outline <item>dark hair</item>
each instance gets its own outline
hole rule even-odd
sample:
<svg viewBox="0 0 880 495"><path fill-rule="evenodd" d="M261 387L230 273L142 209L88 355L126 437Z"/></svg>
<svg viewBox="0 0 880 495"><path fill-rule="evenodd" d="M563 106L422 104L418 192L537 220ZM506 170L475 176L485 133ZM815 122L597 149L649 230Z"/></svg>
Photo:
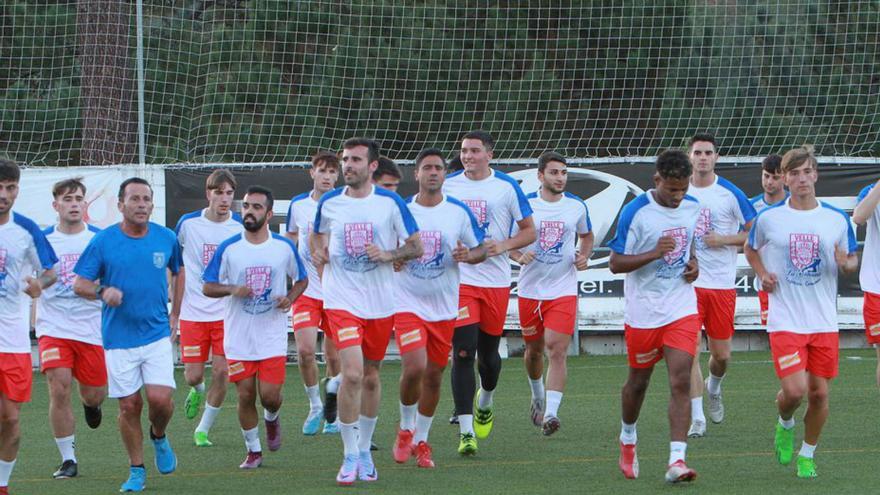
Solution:
<svg viewBox="0 0 880 495"><path fill-rule="evenodd" d="M133 184L139 184L146 185L150 190L152 196L153 192L152 188L148 181L142 178L138 177L132 177L127 179L121 183L119 189L118 194L118 198L120 202L124 201L126 189L128 185Z"/></svg>
<svg viewBox="0 0 880 495"><path fill-rule="evenodd" d="M229 184L234 191L237 187L237 182L233 174L230 170L223 168L225 169L216 169L209 175L206 181L206 189L211 190L220 189L225 184Z"/></svg>
<svg viewBox="0 0 880 495"><path fill-rule="evenodd" d="M422 160L427 157L432 156L436 156L440 158L445 168L449 167L440 149L433 147L421 150L416 157L414 163L417 169L418 168Z"/></svg>
<svg viewBox="0 0 880 495"><path fill-rule="evenodd" d="M692 173L692 166L686 153L680 150L665 150L657 157L656 164L656 172L663 178L686 179L690 177Z"/></svg>
<svg viewBox="0 0 880 495"><path fill-rule="evenodd" d="M495 141L491 134L485 131L479 130L473 130L464 134L460 141L467 139L473 139L480 140L483 145L487 151L493 150L495 145Z"/></svg>
<svg viewBox="0 0 880 495"><path fill-rule="evenodd" d="M380 156L380 149L378 143L374 140L362 137L354 137L346 140L343 144L342 149L351 149L360 146L368 147L368 160L371 164L374 161L378 161Z"/></svg>
<svg viewBox="0 0 880 495"><path fill-rule="evenodd" d="M377 181L384 175L389 175L398 179L402 179L402 175L398 167L393 160L385 156L380 156L378 160L378 165L375 171L373 172L372 177L373 181Z"/></svg>
<svg viewBox="0 0 880 495"><path fill-rule="evenodd" d="M0 181L8 181L19 182L21 173L20 169L17 163L11 160L5 159L0 159Z"/></svg>
<svg viewBox="0 0 880 495"><path fill-rule="evenodd" d="M82 177L76 177L74 178L67 179L54 183L52 191L53 196L55 199L68 193L73 193L80 188L85 196L86 190L86 186L84 185Z"/></svg>
<svg viewBox="0 0 880 495"><path fill-rule="evenodd" d="M775 154L771 154L764 158L762 162L762 169L767 172L771 174L777 174L781 173L782 167L781 169L782 156Z"/></svg>
<svg viewBox="0 0 880 495"><path fill-rule="evenodd" d="M251 185L246 191L245 195L257 194L261 194L265 196L267 200L267 204L265 205L268 210L272 210L274 205L274 196L272 190L268 188L258 185Z"/></svg>
<svg viewBox="0 0 880 495"><path fill-rule="evenodd" d="M340 165L339 158L337 154L331 151L322 150L313 155L311 162L313 168L318 168L322 163L324 167L339 169Z"/></svg>
<svg viewBox="0 0 880 495"><path fill-rule="evenodd" d="M459 171L464 169L464 167L459 153L457 153L448 160L447 168L451 172Z"/></svg>
<svg viewBox="0 0 880 495"><path fill-rule="evenodd" d="M556 152L550 151L542 154L538 159L538 172L544 172L548 163L554 161L567 165L567 162L564 156Z"/></svg>
<svg viewBox="0 0 880 495"><path fill-rule="evenodd" d="M694 143L699 142L708 142L712 143L713 147L717 151L718 147L714 135L710 133L697 133L691 137L688 147L690 148Z"/></svg>

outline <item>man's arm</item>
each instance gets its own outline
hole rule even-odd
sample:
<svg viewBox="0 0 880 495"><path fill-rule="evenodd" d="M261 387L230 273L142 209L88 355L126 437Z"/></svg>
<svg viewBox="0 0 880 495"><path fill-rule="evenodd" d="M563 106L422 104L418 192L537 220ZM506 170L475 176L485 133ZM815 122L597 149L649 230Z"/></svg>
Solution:
<svg viewBox="0 0 880 495"><path fill-rule="evenodd" d="M658 242L654 249L644 253L629 255L619 253L612 251L609 261L609 268L612 273L628 273L636 270L660 258L665 254L674 250L676 246L676 242L672 237L664 236L659 238Z"/></svg>
<svg viewBox="0 0 880 495"><path fill-rule="evenodd" d="M744 248L744 253L747 260L761 282L761 289L765 292L769 293L774 291L778 280L775 274L768 272L764 264L758 251L752 248L749 243L745 243Z"/></svg>
<svg viewBox="0 0 880 495"><path fill-rule="evenodd" d="M456 247L453 251L453 259L459 263L476 264L480 263L486 259L488 255L488 249L482 244L470 249L463 243L459 240Z"/></svg>
<svg viewBox="0 0 880 495"><path fill-rule="evenodd" d="M296 244L298 243L298 232L286 232L285 231L284 236Z"/></svg>
<svg viewBox="0 0 880 495"><path fill-rule="evenodd" d="M228 296L243 297L249 297L251 290L246 286L239 286L228 284L224 284L211 282L203 283L203 294L208 297L215 298L220 298Z"/></svg>
<svg viewBox="0 0 880 495"><path fill-rule="evenodd" d="M870 191L857 205L853 212L852 218L854 223L861 226L866 224L868 220L872 217L880 201L880 180L879 180Z"/></svg>
<svg viewBox="0 0 880 495"><path fill-rule="evenodd" d="M714 248L725 246L733 246L740 247L745 243L748 238L749 232L752 226L752 222L750 221L744 225L743 230L734 235L721 235L714 232L707 233L703 238L707 246Z"/></svg>
<svg viewBox="0 0 880 495"><path fill-rule="evenodd" d="M370 244L366 246L367 253L370 259L375 262L381 262L392 263L405 262L422 256L423 252L423 248L420 236L417 231L407 238L402 246L392 250L384 251L374 244Z"/></svg>
<svg viewBox="0 0 880 495"><path fill-rule="evenodd" d="M579 244L578 249L575 255L575 263L577 270L582 271L588 269L588 261L593 251L595 237L592 231L585 234L579 234Z"/></svg>
<svg viewBox="0 0 880 495"><path fill-rule="evenodd" d="M536 233L533 218L530 216L516 222L519 231L513 237L501 241L487 240L485 244L488 250L488 256L490 257L502 254L512 250L518 250L531 244L536 240Z"/></svg>
<svg viewBox="0 0 880 495"><path fill-rule="evenodd" d="M24 291L29 296L34 299L38 298L41 294L43 290L54 284L57 280L57 275L53 268L42 270L39 276L35 278L30 276L26 277L25 280L27 286Z"/></svg>

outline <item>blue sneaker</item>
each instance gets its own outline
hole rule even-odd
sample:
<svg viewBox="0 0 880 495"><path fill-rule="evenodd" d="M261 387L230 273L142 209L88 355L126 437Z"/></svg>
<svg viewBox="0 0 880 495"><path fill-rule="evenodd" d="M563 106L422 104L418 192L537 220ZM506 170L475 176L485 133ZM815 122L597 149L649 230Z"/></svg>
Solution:
<svg viewBox="0 0 880 495"><path fill-rule="evenodd" d="M358 473L358 479L362 481L375 481L379 478L370 451L363 451L359 453L357 475Z"/></svg>
<svg viewBox="0 0 880 495"><path fill-rule="evenodd" d="M146 473L145 468L141 467L130 467L130 472L128 480L122 484L119 491L122 492L140 492L145 489Z"/></svg>
<svg viewBox="0 0 880 495"><path fill-rule="evenodd" d="M320 431L321 423L323 416L323 408L316 411L311 411L303 424L302 429L302 433L307 436L311 436L315 435Z"/></svg>
<svg viewBox="0 0 880 495"><path fill-rule="evenodd" d="M336 422L331 423L327 423L325 422L322 433L325 434L339 434L339 430L338 423Z"/></svg>
<svg viewBox="0 0 880 495"><path fill-rule="evenodd" d="M155 464L158 471L162 474L169 474L175 471L177 464L177 460L166 435L160 439L154 439L152 440L155 450Z"/></svg>

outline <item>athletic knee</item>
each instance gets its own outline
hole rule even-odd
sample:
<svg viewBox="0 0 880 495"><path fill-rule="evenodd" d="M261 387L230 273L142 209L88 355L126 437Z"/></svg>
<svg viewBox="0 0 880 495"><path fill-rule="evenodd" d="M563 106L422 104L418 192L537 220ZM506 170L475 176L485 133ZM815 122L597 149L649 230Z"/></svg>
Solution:
<svg viewBox="0 0 880 495"><path fill-rule="evenodd" d="M343 385L347 387L359 387L363 384L364 378L364 373L362 369L346 369L341 372Z"/></svg>
<svg viewBox="0 0 880 495"><path fill-rule="evenodd" d="M119 401L119 415L123 417L140 417L143 407L143 402L138 394L136 396L124 399Z"/></svg>
<svg viewBox="0 0 880 495"><path fill-rule="evenodd" d="M808 399L810 404L818 405L822 405L828 403L828 390L823 388L824 389L811 389L808 393Z"/></svg>
<svg viewBox="0 0 880 495"><path fill-rule="evenodd" d="M802 401L807 392L804 387L798 384L783 384L782 388L782 392L783 396L786 400L794 402L798 402Z"/></svg>
<svg viewBox="0 0 880 495"><path fill-rule="evenodd" d="M203 382L204 378L204 368L202 367L197 368L191 367L187 367L184 372L186 382L190 386L194 386L199 384Z"/></svg>
<svg viewBox="0 0 880 495"><path fill-rule="evenodd" d="M264 408L270 411L274 412L279 410L282 404L282 397L280 391L278 393L266 394L261 396L261 403Z"/></svg>
<svg viewBox="0 0 880 495"><path fill-rule="evenodd" d="M556 362L560 361L564 361L567 355L567 346L560 344L555 344L548 346L547 350L550 360Z"/></svg>

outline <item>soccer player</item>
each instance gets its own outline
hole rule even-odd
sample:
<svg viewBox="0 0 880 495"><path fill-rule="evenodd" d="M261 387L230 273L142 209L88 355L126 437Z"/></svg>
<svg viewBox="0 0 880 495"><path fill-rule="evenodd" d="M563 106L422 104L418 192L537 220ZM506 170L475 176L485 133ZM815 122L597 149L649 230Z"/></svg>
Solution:
<svg viewBox="0 0 880 495"><path fill-rule="evenodd" d="M696 199L687 195L692 167L687 155L679 150L666 150L657 157L654 179L655 188L639 196L625 206L618 222L617 233L609 245L611 252L609 267L612 273L625 273L625 335L630 373L622 389L622 421L619 466L625 477L631 479L638 478L639 466L636 450L637 438L636 424L655 364L665 357L671 391L668 411L671 441L666 481L672 483L695 480L696 472L686 466L687 432L691 404L689 397L691 370L700 329L696 295L692 284L699 275L698 261L692 250L700 207Z"/></svg>
<svg viewBox="0 0 880 495"><path fill-rule="evenodd" d="M0 334L0 495L8 495L8 484L17 456L20 438L20 412L22 403L30 401L32 381L30 330L30 300L38 298L45 289L55 283L57 277L53 267L58 261L54 251L44 235L32 220L11 211L19 192L20 169L16 163L9 160L0 159L0 324L3 330Z"/></svg>
<svg viewBox="0 0 880 495"><path fill-rule="evenodd" d="M242 214L245 231L222 242L205 270L203 292L207 297L220 298L229 296L224 319L224 349L229 361L229 378L235 385L239 396L238 407L239 420L247 451L246 457L239 467L243 469L254 469L262 465L262 451L259 434L256 400L258 395L264 411L269 451L279 450L282 442L279 413L282 402L282 388L286 378L287 332L287 314L292 304L305 290L308 280L295 246L288 238L269 232L269 222L273 215L274 198L271 190L260 186L250 186L242 202ZM288 276L295 282L287 289Z"/></svg>
<svg viewBox="0 0 880 495"><path fill-rule="evenodd" d="M453 340L453 364L451 374L452 389L460 432L459 454L474 455L477 451L477 438L486 438L490 434L494 421L493 397L499 378L502 364L499 351L509 300L511 277L510 261L506 254L511 250L523 248L535 241L536 237L531 208L517 182L509 176L490 167L495 141L488 132L472 131L464 135L461 142L461 154L464 170L449 176L443 185L443 192L462 201L470 208L483 232L489 258L481 264L460 266L461 282L459 301L459 313ZM480 387L475 406L476 384L473 367L476 360L479 369ZM519 230L515 235L511 236L514 223Z"/></svg>
<svg viewBox="0 0 880 495"><path fill-rule="evenodd" d="M75 452L75 422L71 406L71 395L74 377L79 384L79 394L84 410L86 422L91 428L98 428L102 419L101 405L107 394L107 374L101 337L101 306L99 301L90 301L76 296L73 291L74 275L73 268L90 241L99 230L84 222L86 188L80 178L61 180L53 186L53 207L58 214L58 224L43 231L59 260L54 267L59 282L44 290L39 300L36 323L41 370L46 376L49 392L49 420L62 461L61 466L52 474L55 479L76 477L78 467Z"/></svg>
<svg viewBox="0 0 880 495"><path fill-rule="evenodd" d="M567 184L567 162L563 156L553 151L541 155L538 160L538 179L541 184L540 190L527 196L530 204L537 233L537 240L526 248L511 251L509 257L521 265L518 287L519 318L526 347L524 361L532 393L530 415L534 425L541 428L545 436L553 435L560 427L558 413L566 381L566 354L576 323L577 303L577 270L586 270L594 241L590 219L583 199L564 191ZM549 355L546 392L543 380L543 361L545 347Z"/></svg>
<svg viewBox="0 0 880 495"><path fill-rule="evenodd" d="M143 491L146 482L141 417L143 407L142 388L149 408L150 436L155 449L155 464L160 474L170 474L176 469L177 459L165 433L173 412L174 371L168 308L168 271L171 271L172 289L177 280L181 256L175 232L149 221L154 206L152 189L146 180L134 177L121 182L118 195L118 207L123 217L122 222L106 228L94 236L75 266L74 293L83 298L102 301L102 341L108 373L109 397L119 399L119 428L129 458L130 468L129 479L121 486L121 491Z"/></svg>
<svg viewBox="0 0 880 495"><path fill-rule="evenodd" d="M771 154L764 158L762 162L762 187L764 192L749 199L758 214L767 208L783 201L789 196L784 184L784 178L781 169L781 165L782 157L776 154ZM768 305L768 294L760 288L760 280L757 280L760 315L762 325L767 325Z"/></svg>
<svg viewBox="0 0 880 495"><path fill-rule="evenodd" d="M185 416L189 419L195 418L206 395L204 380L205 363L211 356L212 368L212 381L207 393L207 401L203 415L193 435L194 445L201 447L210 447L209 432L215 421L226 395L228 375L227 363L223 348L224 316L226 304L225 300L207 298L202 291L202 275L220 243L243 230L239 215L230 211L237 183L233 173L226 169L219 169L212 172L206 180L206 192L208 207L181 216L176 228L177 237L181 247L184 268L175 287L176 304L172 305L181 312L171 314L172 336L177 332L179 322L181 352L185 379L191 388L185 400Z"/></svg>
<svg viewBox="0 0 880 495"><path fill-rule="evenodd" d="M342 383L338 392L340 429L344 447L344 460L336 477L339 485L350 485L357 479L364 481L376 481L377 474L370 450L371 443L377 420L380 397L379 369L392 332L394 303L388 292L392 286L393 262L404 262L423 255L416 222L398 195L373 185L369 180L378 165L379 147L375 141L362 138L350 138L343 145L342 161L345 186L323 195L319 203L310 240L311 259L321 274L325 310L341 361ZM406 239L401 247L397 248L399 239Z"/></svg>
<svg viewBox="0 0 880 495"><path fill-rule="evenodd" d="M391 192L397 192L402 176L400 170L393 160L384 156L380 156L377 168L372 174L372 180L375 185Z"/></svg>
<svg viewBox="0 0 880 495"><path fill-rule="evenodd" d="M294 335L296 342L299 368L310 406L309 413L302 427L303 435L314 435L318 432L322 416L325 421L323 433L338 433L336 418L336 400L340 379L338 354L329 333L329 323L323 308L323 297L320 278L311 258L309 250L309 237L312 232L318 202L324 194L332 190L339 177L339 160L335 152L323 151L313 156L309 172L313 182L313 190L294 197L291 201L287 216L287 237L297 244L299 255L306 266L309 282L304 294L294 302L292 318ZM326 332L323 341L328 380L325 380L326 404L322 404L319 393L318 370L315 354L318 330Z"/></svg>
<svg viewBox="0 0 880 495"><path fill-rule="evenodd" d="M427 439L439 399L443 372L449 359L455 322L458 314L459 271L458 263L478 264L486 258L486 249L481 245L483 234L469 208L458 200L441 193L447 166L439 149L430 148L420 152L415 161L415 178L419 185L419 193L408 201L408 208L417 222L424 253L421 257L405 264L395 279L395 336L402 360L400 387L400 424L393 452L394 460L399 463L406 462L414 453L419 467L433 468L432 449Z"/></svg>
<svg viewBox="0 0 880 495"><path fill-rule="evenodd" d="M804 439L797 460L797 477L812 478L817 476L814 454L822 428L829 414L828 402L829 383L838 373L838 327L836 302L839 272L852 273L857 269L856 240L849 218L844 212L817 200L814 186L818 179L818 163L810 148L800 147L784 154L781 167L791 195L784 203L768 208L760 214L745 246L746 257L770 296L767 330L776 373L782 385L775 400L779 415L775 430L775 448L778 461L785 466L791 462L794 451L794 413L806 397L808 404L804 417L805 429Z"/></svg>
<svg viewBox="0 0 880 495"><path fill-rule="evenodd" d="M860 272L860 286L864 293L863 312L867 341L877 349L878 363L876 374L877 383L880 388L880 180L878 182L865 187L858 195L858 203L853 212L853 221L858 225L867 225Z"/></svg>
<svg viewBox="0 0 880 495"><path fill-rule="evenodd" d="M705 329L710 353L709 375L704 383L698 354L693 364L691 383L691 422L688 437L701 437L705 435L706 423L702 398L704 385L709 399L709 419L714 423L721 423L725 417L721 386L728 366L734 329L734 318L736 303L736 268L737 248L743 245L756 212L746 196L738 187L714 173L718 155L714 137L709 134L697 134L690 140L689 155L694 170L688 194L697 199L701 207L694 243L700 270L699 277L694 284L701 323Z"/></svg>

